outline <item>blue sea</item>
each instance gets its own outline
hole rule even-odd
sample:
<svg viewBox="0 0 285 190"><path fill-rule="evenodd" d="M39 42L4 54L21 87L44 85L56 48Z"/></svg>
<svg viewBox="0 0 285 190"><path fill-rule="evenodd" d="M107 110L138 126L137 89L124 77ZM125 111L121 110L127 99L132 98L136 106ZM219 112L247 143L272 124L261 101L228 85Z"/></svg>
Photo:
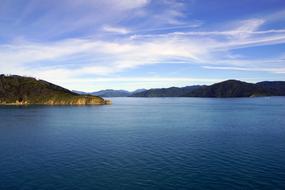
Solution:
<svg viewBox="0 0 285 190"><path fill-rule="evenodd" d="M163 190L190 189L223 190L238 189L276 189L285 189L285 97L267 97L259 98L214 99L200 98L112 98L113 105L101 106L0 106L0 190L47 190L56 189L65 190L77 189L81 190L120 189L138 190L143 189Z"/></svg>

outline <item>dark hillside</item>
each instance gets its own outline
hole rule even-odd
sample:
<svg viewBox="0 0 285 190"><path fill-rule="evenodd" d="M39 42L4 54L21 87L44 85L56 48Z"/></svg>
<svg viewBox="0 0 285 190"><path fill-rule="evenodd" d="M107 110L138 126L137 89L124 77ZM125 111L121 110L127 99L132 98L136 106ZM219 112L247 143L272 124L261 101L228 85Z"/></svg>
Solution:
<svg viewBox="0 0 285 190"><path fill-rule="evenodd" d="M226 81L225 81L208 86L197 89L189 93L184 95L186 97L243 97L262 96L268 96L273 95L271 92L264 88L255 84L249 83L244 82L236 80L228 80Z"/></svg>
<svg viewBox="0 0 285 190"><path fill-rule="evenodd" d="M34 78L30 77L25 77L14 75L8 76L4 75L0 75L0 103L5 104L105 104L105 100L100 97L96 96L86 96L77 94L66 89L43 80L38 80Z"/></svg>

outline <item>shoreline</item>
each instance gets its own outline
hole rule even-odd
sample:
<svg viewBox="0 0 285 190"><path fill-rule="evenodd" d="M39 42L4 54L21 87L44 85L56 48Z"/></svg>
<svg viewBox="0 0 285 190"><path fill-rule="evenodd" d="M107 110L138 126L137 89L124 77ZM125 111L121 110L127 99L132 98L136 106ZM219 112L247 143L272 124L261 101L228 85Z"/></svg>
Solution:
<svg viewBox="0 0 285 190"><path fill-rule="evenodd" d="M0 102L0 106L31 106L35 105L42 106L90 106L95 105L93 106L98 105L112 105L112 101L110 100L104 100L104 103L89 103L85 104L75 103L65 103L67 104L61 103L22 103L18 102L14 103L4 103Z"/></svg>

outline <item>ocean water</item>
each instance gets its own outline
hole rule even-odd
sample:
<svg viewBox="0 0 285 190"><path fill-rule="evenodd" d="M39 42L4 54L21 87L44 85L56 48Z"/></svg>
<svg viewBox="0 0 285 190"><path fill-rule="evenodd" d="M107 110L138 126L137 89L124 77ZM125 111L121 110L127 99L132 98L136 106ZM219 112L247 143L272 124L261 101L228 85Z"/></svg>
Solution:
<svg viewBox="0 0 285 190"><path fill-rule="evenodd" d="M206 99L200 98L114 98L112 106L5 106L0 108L0 190L15 190L88 189L129 189L133 190L148 189L274 189L285 189L285 97L280 97L270 98Z"/></svg>

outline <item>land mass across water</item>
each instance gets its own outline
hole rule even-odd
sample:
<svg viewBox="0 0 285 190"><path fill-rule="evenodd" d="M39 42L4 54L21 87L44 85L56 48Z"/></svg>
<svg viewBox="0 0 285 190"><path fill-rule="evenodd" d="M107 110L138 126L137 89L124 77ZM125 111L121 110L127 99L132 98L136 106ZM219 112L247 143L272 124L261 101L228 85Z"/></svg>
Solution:
<svg viewBox="0 0 285 190"><path fill-rule="evenodd" d="M139 89L135 91L115 90L110 89L89 93L78 91L71 91L67 89L48 82L43 80L38 80L34 78L15 75L0 75L0 104L20 105L36 104L49 105L97 105L110 104L112 102L101 97L200 97L223 98L246 97L271 96L285 96L285 81L267 81L256 83L250 83L237 80L228 80L210 85L198 85L182 87L159 88L146 90L147 89Z"/></svg>
<svg viewBox="0 0 285 190"><path fill-rule="evenodd" d="M219 98L242 97L246 97L269 96L285 96L285 81L267 81L256 83L250 83L237 80L227 80L222 82L216 83L212 85L197 85L182 87L158 88L146 90L147 89L140 89L132 92L123 90L113 90L109 89L96 92L92 92L89 94L98 95L105 97L206 97ZM82 92L78 93L87 94Z"/></svg>
<svg viewBox="0 0 285 190"><path fill-rule="evenodd" d="M100 105L111 104L111 101L102 98L98 96L88 95L81 95L64 88L48 82L43 80L38 80L34 78L30 77L26 77L15 75L0 75L0 104L5 105L28 105L32 104L43 105Z"/></svg>
<svg viewBox="0 0 285 190"><path fill-rule="evenodd" d="M84 94L88 94L93 95L104 97L129 97L133 95L134 94L142 92L148 90L146 89L138 89L134 91L121 90L107 89L106 90L102 90L93 92L86 92L73 90L72 92L73 92L84 95Z"/></svg>

